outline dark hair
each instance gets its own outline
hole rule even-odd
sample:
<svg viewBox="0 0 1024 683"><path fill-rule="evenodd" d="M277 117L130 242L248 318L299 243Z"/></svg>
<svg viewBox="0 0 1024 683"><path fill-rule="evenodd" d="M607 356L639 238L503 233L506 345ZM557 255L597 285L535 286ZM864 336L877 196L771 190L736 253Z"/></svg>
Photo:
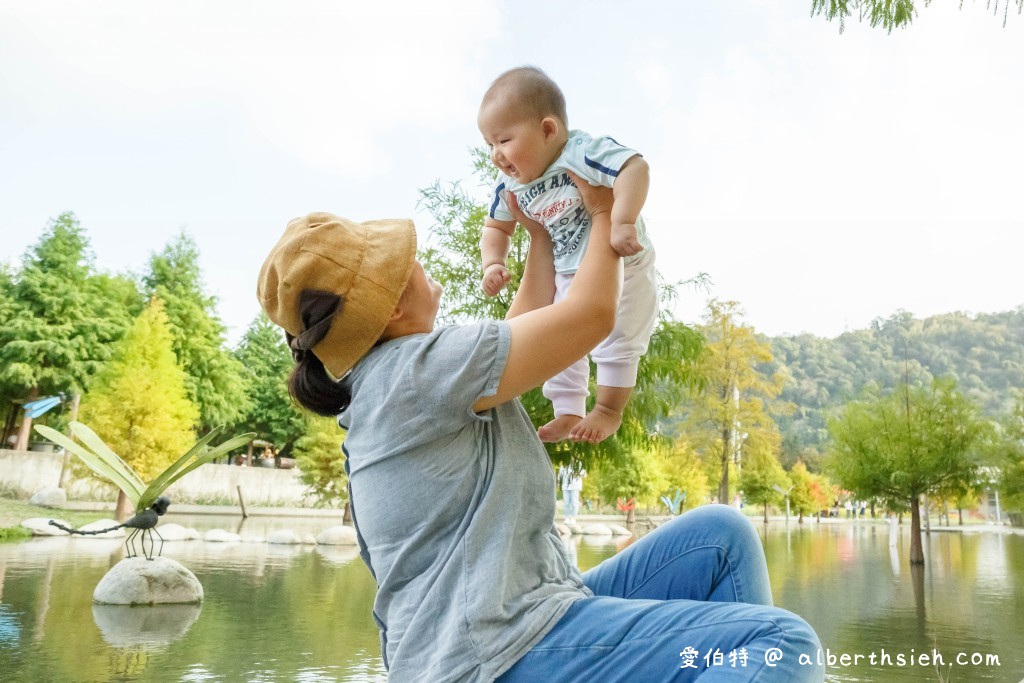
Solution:
<svg viewBox="0 0 1024 683"><path fill-rule="evenodd" d="M289 377L288 384L289 392L293 399L303 407L321 416L333 417L345 410L351 402L351 392L345 380L334 380L328 373L323 363L312 351L304 353L298 360Z"/></svg>
<svg viewBox="0 0 1024 683"><path fill-rule="evenodd" d="M327 334L333 325L335 316L341 309L344 303L344 297L330 292L318 290L303 290L299 297L299 311L303 329L297 336L286 332L286 340L296 364L289 377L289 392L295 401L308 410L323 416L335 416L347 408L351 401L351 391L344 380L335 380L328 373L323 363L312 350Z"/></svg>
<svg viewBox="0 0 1024 683"><path fill-rule="evenodd" d="M508 70L495 79L483 97L485 102L497 92L513 97L527 111L540 117L552 115L558 118L564 126L568 127L565 98L557 84L543 71L536 67L527 65Z"/></svg>

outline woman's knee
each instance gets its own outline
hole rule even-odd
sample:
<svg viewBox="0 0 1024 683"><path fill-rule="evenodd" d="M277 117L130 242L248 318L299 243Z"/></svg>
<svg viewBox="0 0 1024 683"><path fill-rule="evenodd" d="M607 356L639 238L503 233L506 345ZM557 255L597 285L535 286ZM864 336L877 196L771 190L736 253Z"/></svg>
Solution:
<svg viewBox="0 0 1024 683"><path fill-rule="evenodd" d="M812 627L802 618L788 611L776 608L776 614L772 617L781 633L781 641L773 654L766 653L765 665L775 670L781 676L778 680L818 683L824 679L824 666L820 658L821 646L818 636ZM769 661L775 657L775 662Z"/></svg>

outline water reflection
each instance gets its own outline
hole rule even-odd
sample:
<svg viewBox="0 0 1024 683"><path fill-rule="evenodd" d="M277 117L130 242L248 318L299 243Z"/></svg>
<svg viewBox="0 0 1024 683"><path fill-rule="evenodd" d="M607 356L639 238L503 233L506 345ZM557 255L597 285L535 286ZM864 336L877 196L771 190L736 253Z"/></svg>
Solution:
<svg viewBox="0 0 1024 683"><path fill-rule="evenodd" d="M202 610L201 605L162 605L146 606L108 605L93 604L92 609L93 617L104 641L115 648L136 648L152 649L159 646L164 646L181 638L197 620Z"/></svg>
<svg viewBox="0 0 1024 683"><path fill-rule="evenodd" d="M121 616L99 611L91 603L92 591L109 567L123 556L123 545L117 540L50 538L0 546L0 671L6 681L168 680L173 681L383 681L378 636L370 615L375 584L352 546L272 546L265 543L166 542L164 554L191 569L204 586L206 601L176 622L135 608ZM795 524L757 525L765 547L776 603L807 618L831 653L890 655L940 651L949 665L957 652L998 654L1001 666L971 666L941 670L943 681L1020 680L1024 675L1024 621L1024 597L1018 589L1024 574L1024 537L987 534L932 533L924 547L928 563L920 571L908 565L909 535L904 525L891 547L888 523ZM829 681L939 681L935 666L865 665L830 669ZM580 569L587 570L634 541L630 537L573 537L567 541ZM336 521L323 520L320 529Z"/></svg>

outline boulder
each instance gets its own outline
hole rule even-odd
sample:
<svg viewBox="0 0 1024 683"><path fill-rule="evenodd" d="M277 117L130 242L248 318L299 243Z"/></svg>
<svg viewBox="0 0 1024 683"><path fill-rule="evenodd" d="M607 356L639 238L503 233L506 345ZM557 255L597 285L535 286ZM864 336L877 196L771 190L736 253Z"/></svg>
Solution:
<svg viewBox="0 0 1024 683"><path fill-rule="evenodd" d="M609 524L608 527L611 531L613 535L618 536L632 536L634 533L627 528L623 526L614 524Z"/></svg>
<svg viewBox="0 0 1024 683"><path fill-rule="evenodd" d="M301 535L301 543L304 545L317 545L316 537L312 534L307 532Z"/></svg>
<svg viewBox="0 0 1024 683"><path fill-rule="evenodd" d="M36 536L54 536L67 535L69 533L49 524L51 518L41 517L37 517L24 520L21 524L21 526L31 531ZM67 521L60 519L54 519L54 521L69 527L71 526Z"/></svg>
<svg viewBox="0 0 1024 683"><path fill-rule="evenodd" d="M325 545L357 545L356 531L352 527L341 525L336 525L328 528L321 532L315 539L318 544Z"/></svg>
<svg viewBox="0 0 1024 683"><path fill-rule="evenodd" d="M65 506L67 502L67 496L64 489L56 487L46 487L34 493L28 502L32 505L51 508L61 508Z"/></svg>
<svg viewBox="0 0 1024 683"><path fill-rule="evenodd" d="M599 523L593 523L582 527L580 532L582 535L603 536L613 536L613 531L609 526Z"/></svg>
<svg viewBox="0 0 1024 683"><path fill-rule="evenodd" d="M95 531L110 530L103 533L79 537L83 538L117 538L126 536L125 528L111 529L119 524L116 520L108 519L104 519L89 523L80 527L80 531Z"/></svg>
<svg viewBox="0 0 1024 683"><path fill-rule="evenodd" d="M295 531L286 529L281 529L270 532L267 537L267 544L293 545L297 545L302 543L302 539Z"/></svg>
<svg viewBox="0 0 1024 683"><path fill-rule="evenodd" d="M104 576L94 590L93 599L95 603L121 605L190 604L201 602L204 596L203 588L192 572L174 560L164 557L157 557L151 560L140 557L121 560Z"/></svg>
<svg viewBox="0 0 1024 683"><path fill-rule="evenodd" d="M240 542L240 537L238 534L221 529L210 529L203 536L203 540L209 542Z"/></svg>
<svg viewBox="0 0 1024 683"><path fill-rule="evenodd" d="M188 536L188 529L176 523L159 524L157 530L162 538L166 541L177 541L190 540Z"/></svg>

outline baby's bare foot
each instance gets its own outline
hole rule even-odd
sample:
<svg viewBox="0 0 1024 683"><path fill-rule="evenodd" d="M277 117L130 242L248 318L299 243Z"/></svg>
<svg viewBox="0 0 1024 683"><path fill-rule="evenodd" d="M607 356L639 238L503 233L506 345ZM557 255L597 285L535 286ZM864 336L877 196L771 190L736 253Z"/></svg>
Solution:
<svg viewBox="0 0 1024 683"><path fill-rule="evenodd" d="M552 443L564 440L569 436L570 432L583 418L576 415L561 415L538 429L538 435L542 442Z"/></svg>
<svg viewBox="0 0 1024 683"><path fill-rule="evenodd" d="M574 440L592 443L598 443L615 433L621 424L622 418L621 414L601 405L596 405L593 410L589 413L570 430L569 437Z"/></svg>

